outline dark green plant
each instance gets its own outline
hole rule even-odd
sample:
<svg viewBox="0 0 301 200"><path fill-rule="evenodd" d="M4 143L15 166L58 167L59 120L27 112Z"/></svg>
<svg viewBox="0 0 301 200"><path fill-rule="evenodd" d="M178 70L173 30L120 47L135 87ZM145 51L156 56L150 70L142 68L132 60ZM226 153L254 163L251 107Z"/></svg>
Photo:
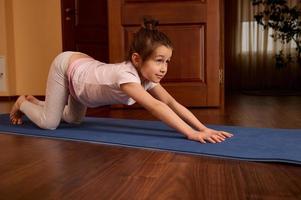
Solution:
<svg viewBox="0 0 301 200"><path fill-rule="evenodd" d="M276 54L276 66L282 68L280 67L285 67L289 63L295 61L301 65L301 0L298 0L297 5L292 7L288 7L287 0L251 0L253 7L260 6L261 10L257 11L254 16L254 17L258 24L262 25L265 29L272 28L275 32L270 36L277 40L281 41L281 43L286 44L293 41L296 45L297 56L295 60L293 58L289 53L286 57L283 53L283 48Z"/></svg>

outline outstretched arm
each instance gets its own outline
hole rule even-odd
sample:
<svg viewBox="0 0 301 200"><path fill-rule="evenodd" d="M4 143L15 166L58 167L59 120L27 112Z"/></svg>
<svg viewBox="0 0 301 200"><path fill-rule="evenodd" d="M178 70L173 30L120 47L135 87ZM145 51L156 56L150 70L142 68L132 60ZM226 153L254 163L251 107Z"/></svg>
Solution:
<svg viewBox="0 0 301 200"><path fill-rule="evenodd" d="M202 139L207 140L211 142L215 141L219 142L220 137L222 141L227 138L232 136L232 134L222 131L218 131L211 129L210 129L205 126L194 116L192 112L182 105L175 100L162 86L158 84L157 86L150 90L150 92L153 96L161 101L165 102L173 111L187 123L199 131L200 135L193 135L192 140L200 140L202 143ZM219 136L216 140L216 135Z"/></svg>
<svg viewBox="0 0 301 200"><path fill-rule="evenodd" d="M126 83L121 85L121 89L138 103L150 112L156 117L164 122L173 128L174 128L182 133L188 137L188 136L192 134L194 130L188 125L180 118L164 103L154 98L147 92L146 92L142 86L136 83Z"/></svg>
<svg viewBox="0 0 301 200"><path fill-rule="evenodd" d="M190 125L196 129L200 131L207 129L207 127L202 124L193 114L192 112L185 107L176 101L162 86L158 84L157 86L150 90L150 94L153 96L157 99L163 102L169 106L174 112L186 122Z"/></svg>
<svg viewBox="0 0 301 200"><path fill-rule="evenodd" d="M199 131L192 128L183 120L163 101L158 100L151 95L147 92L146 92L142 86L136 83L126 83L121 85L122 90L136 101L150 112L156 117L164 122L173 128L174 128L186 136L188 139L195 140L205 143L205 140L214 143L223 141L225 137L223 134L212 134L204 130L201 135Z"/></svg>

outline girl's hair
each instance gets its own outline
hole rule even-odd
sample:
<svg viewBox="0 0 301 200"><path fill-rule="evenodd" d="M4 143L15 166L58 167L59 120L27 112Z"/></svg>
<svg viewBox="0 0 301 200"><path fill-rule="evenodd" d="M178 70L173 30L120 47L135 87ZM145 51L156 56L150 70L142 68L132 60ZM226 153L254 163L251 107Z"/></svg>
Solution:
<svg viewBox="0 0 301 200"><path fill-rule="evenodd" d="M144 19L144 22L142 26L139 30L139 31L135 33L129 50L127 60L131 61L131 57L133 53L137 53L141 56L142 60L142 61L146 61L152 54L157 47L161 45L163 45L169 48L173 48L170 39L162 32L161 32L157 29L158 21L153 19Z"/></svg>

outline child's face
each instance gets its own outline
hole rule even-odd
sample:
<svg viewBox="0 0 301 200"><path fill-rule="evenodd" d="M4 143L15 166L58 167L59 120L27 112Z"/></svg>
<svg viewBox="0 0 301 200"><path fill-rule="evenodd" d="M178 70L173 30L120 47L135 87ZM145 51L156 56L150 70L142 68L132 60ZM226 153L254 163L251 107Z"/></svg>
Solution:
<svg viewBox="0 0 301 200"><path fill-rule="evenodd" d="M163 45L157 47L153 53L150 58L143 62L141 64L139 68L140 73L144 79L146 79L152 82L159 83L164 76L166 75L168 66L169 63L172 55L172 49L167 47Z"/></svg>

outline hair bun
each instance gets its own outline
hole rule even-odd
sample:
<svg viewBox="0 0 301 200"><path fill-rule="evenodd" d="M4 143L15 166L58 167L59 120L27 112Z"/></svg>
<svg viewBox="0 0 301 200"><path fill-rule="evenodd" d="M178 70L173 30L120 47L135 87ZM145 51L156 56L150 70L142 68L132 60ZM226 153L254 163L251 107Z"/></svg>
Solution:
<svg viewBox="0 0 301 200"><path fill-rule="evenodd" d="M158 20L152 19L144 18L144 22L143 27L148 30L157 30L157 25L158 27L159 22Z"/></svg>

